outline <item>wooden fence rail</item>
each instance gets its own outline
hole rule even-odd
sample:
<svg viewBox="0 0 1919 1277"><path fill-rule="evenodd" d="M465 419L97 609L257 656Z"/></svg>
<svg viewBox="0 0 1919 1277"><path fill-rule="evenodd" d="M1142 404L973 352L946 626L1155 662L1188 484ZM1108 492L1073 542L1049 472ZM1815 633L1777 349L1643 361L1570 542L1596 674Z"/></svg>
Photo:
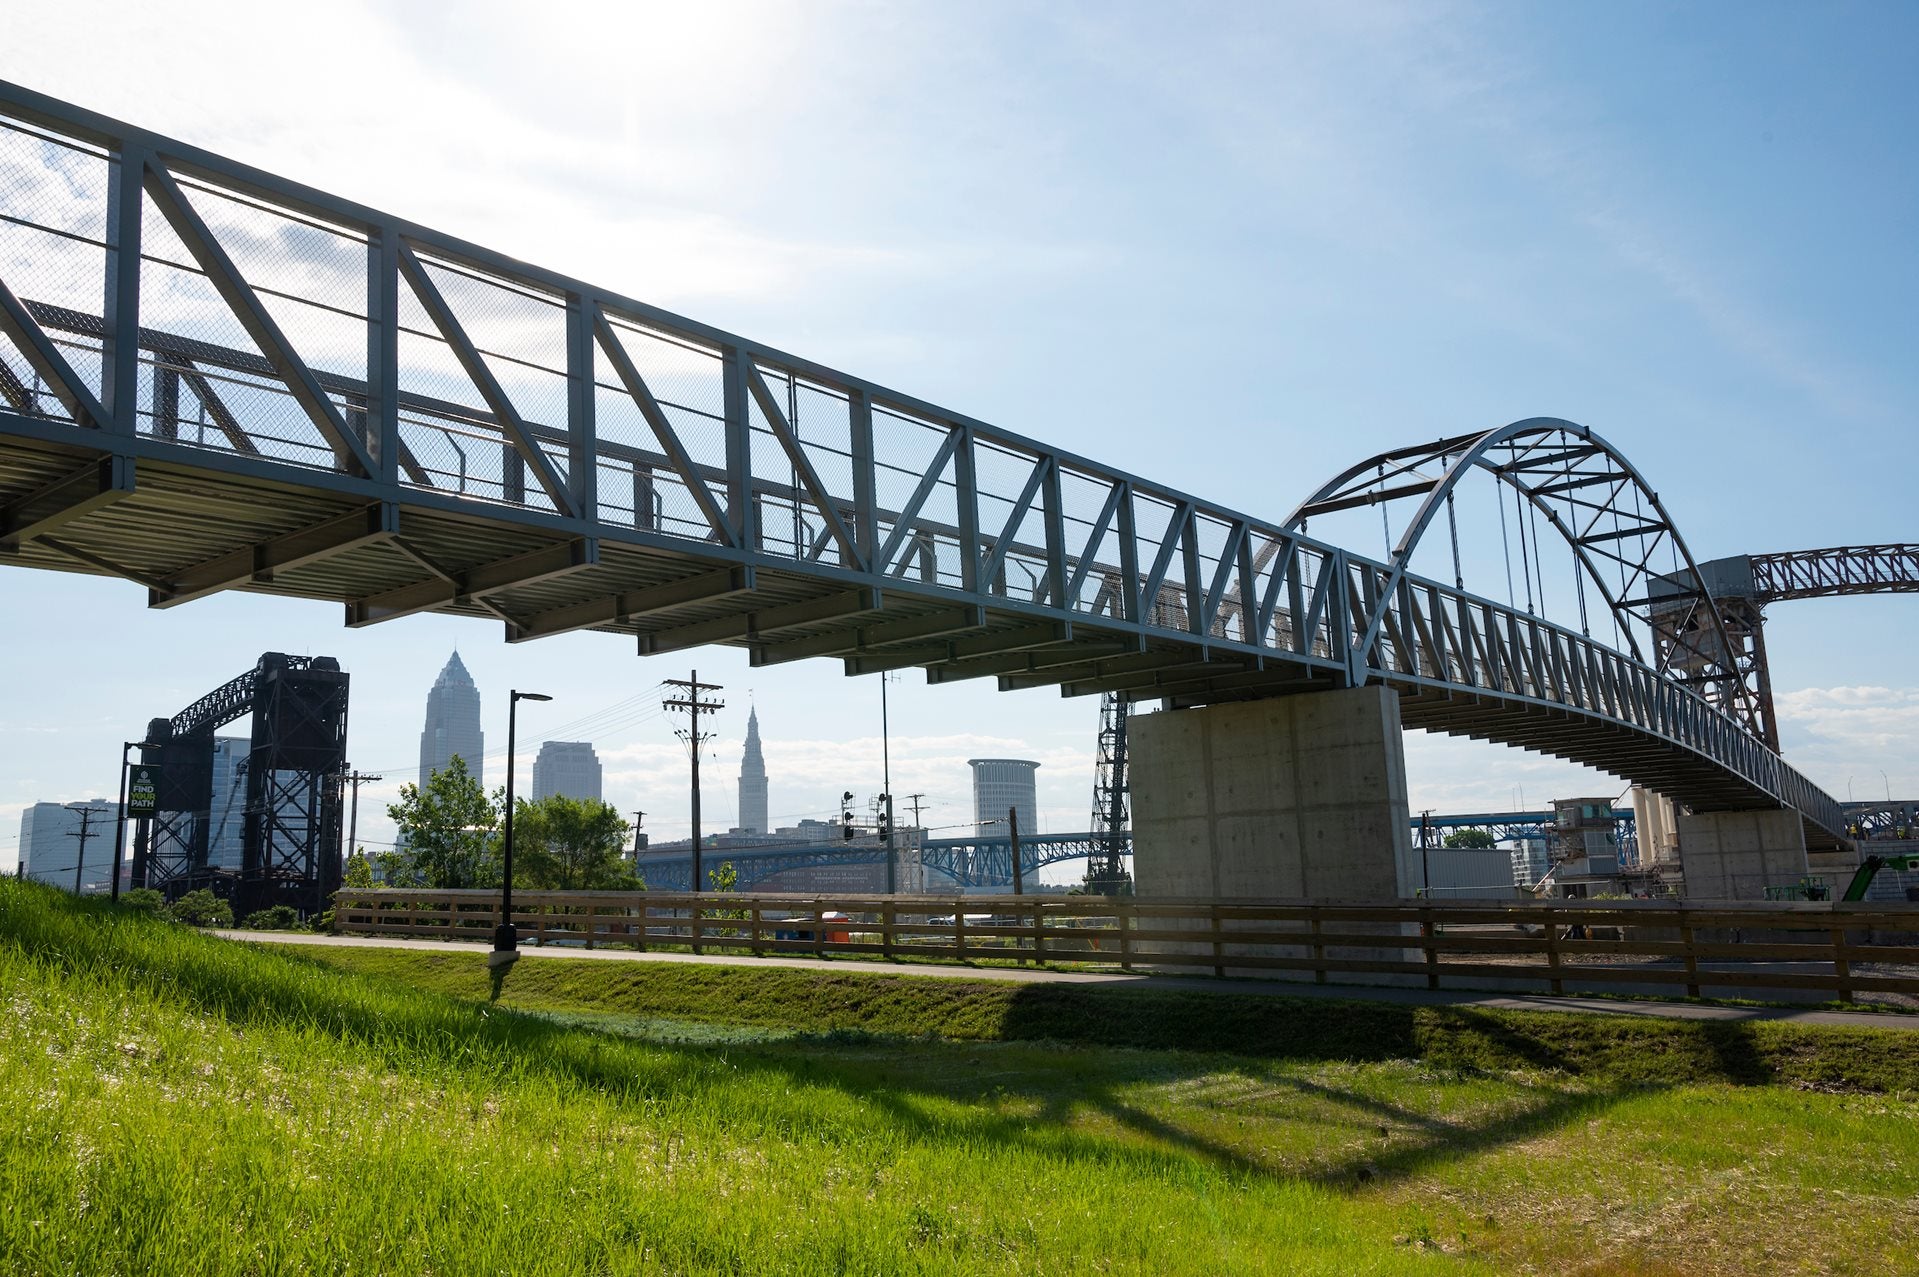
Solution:
<svg viewBox="0 0 1919 1277"><path fill-rule="evenodd" d="M1851 1002L1860 991L1919 995L1919 905L1792 903L1686 905L1660 901L1548 902L1215 900L1037 896L828 896L776 894L533 891L516 894L513 920L526 943L824 956L838 954L939 961L1004 961L1240 974L1327 981L1423 984L1427 988L1505 987L1660 992L1751 994L1756 990L1814 990ZM488 940L499 918L497 891L344 889L335 896L334 930L341 933Z"/></svg>

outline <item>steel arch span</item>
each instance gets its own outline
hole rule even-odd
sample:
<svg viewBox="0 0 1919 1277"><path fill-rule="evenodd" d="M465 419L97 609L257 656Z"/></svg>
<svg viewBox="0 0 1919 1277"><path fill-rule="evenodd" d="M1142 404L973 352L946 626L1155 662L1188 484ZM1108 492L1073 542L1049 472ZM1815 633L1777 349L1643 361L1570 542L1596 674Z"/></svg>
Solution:
<svg viewBox="0 0 1919 1277"><path fill-rule="evenodd" d="M1419 498L1388 559L1396 582L1443 514L1451 531L1456 588L1464 588L1453 505L1463 480L1477 472L1488 473L1513 494L1528 615L1534 612L1534 580L1537 575L1544 611L1544 581L1537 536L1537 517L1570 549L1577 565L1578 611L1582 633L1591 634L1586 586L1597 593L1631 655L1694 690L1761 740L1768 739L1740 664L1741 655L1714 607L1698 565L1656 491L1619 449L1584 426L1563 419L1529 418L1486 431L1383 452L1347 468L1294 510L1286 526L1303 531L1312 516Z"/></svg>
<svg viewBox="0 0 1919 1277"><path fill-rule="evenodd" d="M1682 660L1662 661L1644 636L1610 646L1587 631L1307 534L1302 522L1263 520L784 351L22 88L0 82L0 561L132 580L162 609L230 588L336 602L354 627L429 611L499 621L513 643L584 629L625 636L645 656L721 642L747 648L755 665L830 656L853 675L918 666L935 682L970 678L1189 706L1383 682L1397 689L1408 723L1539 749L1640 782L1698 810L1791 806L1820 837L1844 837L1839 807L1714 702L1717 628L1677 625ZM1610 490L1613 451L1569 423L1541 420L1381 459L1408 483L1444 480L1414 468L1479 457L1525 465L1533 501L1555 508ZM1592 562L1637 564L1608 600L1636 616L1659 546L1678 544L1658 503L1636 524L1615 501L1607 526L1567 522ZM1620 493L1651 491L1621 461ZM1319 498L1367 497L1351 480Z"/></svg>

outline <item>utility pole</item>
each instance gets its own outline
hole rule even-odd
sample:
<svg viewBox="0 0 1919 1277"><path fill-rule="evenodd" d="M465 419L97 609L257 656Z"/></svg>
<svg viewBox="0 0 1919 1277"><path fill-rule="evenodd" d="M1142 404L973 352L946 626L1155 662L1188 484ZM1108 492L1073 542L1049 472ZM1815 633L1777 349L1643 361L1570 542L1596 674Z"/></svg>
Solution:
<svg viewBox="0 0 1919 1277"><path fill-rule="evenodd" d="M633 829L634 837L632 855L636 866L643 846L645 837L642 831L645 811L636 809L633 813L636 819Z"/></svg>
<svg viewBox="0 0 1919 1277"><path fill-rule="evenodd" d="M381 775L363 773L355 769L341 778L352 787L348 839L347 856L349 857L357 851L357 817L358 791L361 784L378 782L384 780Z"/></svg>
<svg viewBox="0 0 1919 1277"><path fill-rule="evenodd" d="M1023 894L1023 873L1017 813L1017 807L1009 807L1008 817L1013 885L1014 895Z"/></svg>
<svg viewBox="0 0 1919 1277"><path fill-rule="evenodd" d="M688 728L675 731L675 735L688 745L691 762L692 891L698 894L703 888L701 850L701 809L699 757L703 743L712 734L700 732L700 716L704 713L712 713L724 707L724 701L701 699L701 692L717 692L723 690L723 685L700 683L695 669L688 680L662 680L665 686L682 690L682 696L662 700L663 709L688 713L690 720Z"/></svg>
<svg viewBox="0 0 1919 1277"><path fill-rule="evenodd" d="M1431 844L1430 825L1431 809L1422 810L1420 821L1420 842L1422 857L1422 895L1430 896L1430 866L1429 851Z"/></svg>
<svg viewBox="0 0 1919 1277"><path fill-rule="evenodd" d="M67 810L77 812L81 819L81 828L76 831L69 830L66 835L78 839L78 850L76 861L74 884L74 895L80 896L82 888L82 874L86 842L98 833L90 828L93 817L103 815L98 809L85 805L76 807L68 805Z"/></svg>
<svg viewBox="0 0 1919 1277"><path fill-rule="evenodd" d="M921 814L922 800L927 796L923 793L914 793L906 796L913 806L913 827L917 829L922 828L921 821Z"/></svg>
<svg viewBox="0 0 1919 1277"><path fill-rule="evenodd" d="M887 685L893 675L883 670L880 675L882 694L883 789L882 836L881 840L886 856L885 890L889 896L897 892L897 866L892 828L893 804L890 782L890 731L887 700Z"/></svg>

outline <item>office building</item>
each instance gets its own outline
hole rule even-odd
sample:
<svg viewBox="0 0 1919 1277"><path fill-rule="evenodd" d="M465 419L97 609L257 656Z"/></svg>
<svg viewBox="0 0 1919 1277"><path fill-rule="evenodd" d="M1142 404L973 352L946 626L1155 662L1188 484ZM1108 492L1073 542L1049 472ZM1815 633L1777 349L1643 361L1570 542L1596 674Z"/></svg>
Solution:
<svg viewBox="0 0 1919 1277"><path fill-rule="evenodd" d="M602 801L602 767L590 742L547 741L541 747L533 766L532 797L537 800L561 795L582 800Z"/></svg>
<svg viewBox="0 0 1919 1277"><path fill-rule="evenodd" d="M67 890L74 890L76 865L79 869L82 892L110 890L117 807L112 800L97 798L69 805L47 802L37 803L23 811L20 826L19 853L22 876Z"/></svg>
<svg viewBox="0 0 1919 1277"><path fill-rule="evenodd" d="M1011 759L972 759L967 763L973 770L976 837L1004 837L1008 832L1008 809L1016 810L1020 833L1038 834L1036 794L1036 771L1040 764L1034 761Z"/></svg>
<svg viewBox="0 0 1919 1277"><path fill-rule="evenodd" d="M428 695L424 728L421 735L418 783L423 787L435 773L446 768L455 755L462 758L470 775L484 788L484 738L480 723L480 694L456 650L439 675Z"/></svg>
<svg viewBox="0 0 1919 1277"><path fill-rule="evenodd" d="M768 781L763 759L756 709L750 710L742 761L738 781L738 829L748 833L765 833L769 831L768 810Z"/></svg>

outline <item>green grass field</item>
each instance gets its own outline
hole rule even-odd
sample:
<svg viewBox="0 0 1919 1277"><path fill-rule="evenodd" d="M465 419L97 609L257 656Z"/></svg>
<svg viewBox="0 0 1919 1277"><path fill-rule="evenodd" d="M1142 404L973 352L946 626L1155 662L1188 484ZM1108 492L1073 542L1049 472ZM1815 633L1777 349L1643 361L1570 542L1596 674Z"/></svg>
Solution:
<svg viewBox="0 0 1919 1277"><path fill-rule="evenodd" d="M1909 1273L1919 1244L1919 1033L1752 1027L1738 1034L1597 1018L1517 1015L786 971L527 959L491 1008L477 955L251 948L19 884L0 884L0 1261L4 1273L1002 1273Z"/></svg>

